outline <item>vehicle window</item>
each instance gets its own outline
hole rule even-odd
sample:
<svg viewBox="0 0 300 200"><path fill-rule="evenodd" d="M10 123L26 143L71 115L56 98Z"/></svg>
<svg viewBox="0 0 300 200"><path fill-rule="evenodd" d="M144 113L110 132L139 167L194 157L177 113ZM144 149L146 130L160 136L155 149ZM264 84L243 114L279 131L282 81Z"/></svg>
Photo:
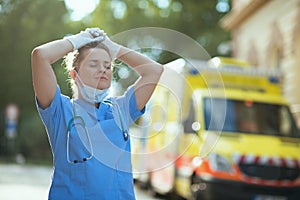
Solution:
<svg viewBox="0 0 300 200"><path fill-rule="evenodd" d="M190 103L189 112L187 117L183 124L184 126L184 133L195 133L195 131L193 129L193 124L196 120L195 119L195 111L192 100Z"/></svg>
<svg viewBox="0 0 300 200"><path fill-rule="evenodd" d="M280 132L285 135L289 135L289 133L293 128L291 122L289 120L290 114L288 109L286 108L288 107L282 107L279 114L281 124L280 125Z"/></svg>
<svg viewBox="0 0 300 200"><path fill-rule="evenodd" d="M231 132L253 133L269 135L278 135L294 137L300 137L295 121L288 107L284 105L278 105L256 102L250 101L246 101L212 98L207 98L204 100L204 104L205 126L206 130L219 130L218 126L222 123L219 116L224 116L222 131ZM213 108L217 105L222 105L227 107L225 113L219 112L220 109L216 109L212 112ZM226 100L226 104L222 103Z"/></svg>
<svg viewBox="0 0 300 200"><path fill-rule="evenodd" d="M210 98L206 98L204 102L205 126L206 130L211 130L220 131L224 129L231 131L236 130L235 123L231 123L234 118L235 120L235 112L227 112L228 109L231 110L233 105L232 102L229 102L223 99Z"/></svg>

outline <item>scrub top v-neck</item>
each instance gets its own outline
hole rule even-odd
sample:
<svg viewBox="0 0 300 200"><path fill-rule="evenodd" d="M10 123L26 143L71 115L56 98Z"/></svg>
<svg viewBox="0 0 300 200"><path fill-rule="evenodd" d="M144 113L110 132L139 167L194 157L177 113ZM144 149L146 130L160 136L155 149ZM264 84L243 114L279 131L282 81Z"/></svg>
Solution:
<svg viewBox="0 0 300 200"><path fill-rule="evenodd" d="M62 95L58 86L54 99L49 107L45 109L41 109L37 103L39 113L46 128L53 156L54 167L52 181L49 193L49 199L95 200L96 199L124 199L128 200L135 199L131 164L130 147L130 138L125 141L122 129L127 129L145 110L140 111L137 106L133 86L131 86L123 96L109 98L107 102L101 102L99 109L86 102L79 99L72 101L69 97ZM74 118L74 108L77 115L84 120L83 125L80 129L72 125L73 121L81 125L82 121L77 122ZM119 113L116 118L116 108ZM83 131L86 126L87 132Z"/></svg>

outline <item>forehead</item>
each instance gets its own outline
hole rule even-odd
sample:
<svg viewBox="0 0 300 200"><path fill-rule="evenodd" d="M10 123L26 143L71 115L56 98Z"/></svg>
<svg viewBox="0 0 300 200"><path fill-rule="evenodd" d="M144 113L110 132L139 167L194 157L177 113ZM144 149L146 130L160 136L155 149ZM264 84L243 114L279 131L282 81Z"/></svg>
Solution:
<svg viewBox="0 0 300 200"><path fill-rule="evenodd" d="M106 50L99 48L91 48L93 49L88 49L85 56L86 56L84 60L86 61L90 61L105 62L111 62L110 56L109 55Z"/></svg>

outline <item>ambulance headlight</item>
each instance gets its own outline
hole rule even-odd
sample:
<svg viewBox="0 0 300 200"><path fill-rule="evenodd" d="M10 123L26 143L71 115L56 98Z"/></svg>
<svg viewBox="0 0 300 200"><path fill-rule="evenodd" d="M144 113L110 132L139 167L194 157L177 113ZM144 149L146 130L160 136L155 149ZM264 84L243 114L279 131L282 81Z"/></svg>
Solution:
<svg viewBox="0 0 300 200"><path fill-rule="evenodd" d="M230 172L228 173L233 172L232 168L229 161L223 156L222 156L219 154L212 153L209 157L208 160L209 158L210 167L215 171Z"/></svg>
<svg viewBox="0 0 300 200"><path fill-rule="evenodd" d="M204 160L200 157L194 157L192 161L193 166L196 168L200 166L201 166L201 165L203 161Z"/></svg>

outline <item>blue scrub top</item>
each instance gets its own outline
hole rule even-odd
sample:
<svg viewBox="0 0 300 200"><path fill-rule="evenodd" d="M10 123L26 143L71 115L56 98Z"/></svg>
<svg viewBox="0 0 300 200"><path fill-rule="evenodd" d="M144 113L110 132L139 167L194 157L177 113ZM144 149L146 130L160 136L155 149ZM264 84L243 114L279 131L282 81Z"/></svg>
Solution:
<svg viewBox="0 0 300 200"><path fill-rule="evenodd" d="M49 199L95 200L96 199L107 200L123 199L126 200L135 199L131 162L130 150L130 138L125 141L118 119L115 118L113 113L114 105L109 102L116 102L123 117L126 129L140 116L145 112L144 108L141 112L137 106L133 86L130 86L123 96L110 98L108 103L101 102L100 107L96 108L92 105L78 99L73 102L69 97L62 95L58 86L54 99L48 108L44 109L40 108L37 101L37 107L42 120L46 128L53 156L54 167L52 181L49 193ZM79 133L84 131L68 131L68 125L74 118L73 106L76 105L84 112L83 119L92 143L92 147L94 151L94 156L90 159L84 162L72 163L68 162L68 158L71 161L89 157L91 154L90 148ZM95 121L99 128L95 130ZM81 111L76 114L81 116Z"/></svg>

